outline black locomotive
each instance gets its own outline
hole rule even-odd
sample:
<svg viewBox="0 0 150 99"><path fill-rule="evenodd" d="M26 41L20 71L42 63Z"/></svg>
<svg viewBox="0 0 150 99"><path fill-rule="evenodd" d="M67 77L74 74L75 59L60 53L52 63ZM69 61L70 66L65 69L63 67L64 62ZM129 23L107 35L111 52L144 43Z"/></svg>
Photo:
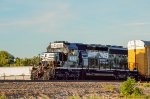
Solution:
<svg viewBox="0 0 150 99"><path fill-rule="evenodd" d="M128 70L127 54L128 52L127 48L123 48L122 46L102 45L98 44L89 44L75 43L71 43L64 41L57 41L50 43L48 47L47 48L47 52L42 53L40 56L41 62L39 66L33 67L32 71L31 72L31 79L34 80L40 80L59 79L64 79L66 80L71 79L75 80L92 79L108 78L107 77L114 79L125 79L130 76L130 77L134 77L137 78L138 74L137 70L133 70L133 71Z"/></svg>

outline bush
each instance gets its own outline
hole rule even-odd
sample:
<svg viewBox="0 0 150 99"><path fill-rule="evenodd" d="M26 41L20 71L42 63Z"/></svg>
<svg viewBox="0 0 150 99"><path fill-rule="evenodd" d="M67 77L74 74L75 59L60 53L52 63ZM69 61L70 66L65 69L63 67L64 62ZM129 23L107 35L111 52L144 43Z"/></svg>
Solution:
<svg viewBox="0 0 150 99"><path fill-rule="evenodd" d="M142 92L139 88L135 86L136 84L136 83L135 79L133 79L129 77L127 80L128 81L123 82L123 83L120 87L120 91L122 95L126 96L133 95L138 96L142 94Z"/></svg>
<svg viewBox="0 0 150 99"><path fill-rule="evenodd" d="M138 96L142 95L142 89L141 89L137 87L134 89L133 95L132 93L133 96Z"/></svg>

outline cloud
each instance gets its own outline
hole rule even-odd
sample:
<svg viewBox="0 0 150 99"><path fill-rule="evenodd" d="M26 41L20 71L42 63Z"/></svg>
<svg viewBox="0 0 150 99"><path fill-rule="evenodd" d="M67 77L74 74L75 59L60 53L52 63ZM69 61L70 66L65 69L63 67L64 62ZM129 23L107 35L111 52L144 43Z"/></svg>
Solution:
<svg viewBox="0 0 150 99"><path fill-rule="evenodd" d="M141 26L150 25L150 23L144 22L134 22L136 23L132 23L122 24L124 26Z"/></svg>
<svg viewBox="0 0 150 99"><path fill-rule="evenodd" d="M1 18L0 22L1 20L0 26L0 30L7 31L8 31L8 27L9 29L16 28L17 26L18 30L23 30L25 30L23 29L29 30L31 29L35 31L36 32L48 32L53 30L59 27L63 26L64 23L68 21L72 18L73 18L73 16L71 12L70 10L69 12L69 8L66 4L60 3L58 3L56 7L56 3L54 8L53 10L48 9L47 7L38 11L38 13L33 14L30 16L26 17L22 17L16 18L10 21L5 20L4 22Z"/></svg>
<svg viewBox="0 0 150 99"><path fill-rule="evenodd" d="M37 24L45 23L49 21L54 19L57 15L58 14L52 13L47 13L45 14L41 13L41 16L36 16L32 18L25 19L19 20L21 19L15 20L11 22L0 23L0 26L10 26L14 25L19 26L27 26Z"/></svg>

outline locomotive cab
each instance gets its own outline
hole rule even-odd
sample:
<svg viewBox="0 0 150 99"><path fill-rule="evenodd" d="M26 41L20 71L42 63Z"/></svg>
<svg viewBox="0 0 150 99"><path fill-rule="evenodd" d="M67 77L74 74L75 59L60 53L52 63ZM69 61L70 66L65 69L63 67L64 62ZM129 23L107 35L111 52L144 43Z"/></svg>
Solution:
<svg viewBox="0 0 150 99"><path fill-rule="evenodd" d="M60 52L44 52L46 53L42 53L40 57L43 64L45 65L49 64L51 66L57 67L61 67L62 66L64 61L66 61L67 58L65 57L67 57L64 53Z"/></svg>

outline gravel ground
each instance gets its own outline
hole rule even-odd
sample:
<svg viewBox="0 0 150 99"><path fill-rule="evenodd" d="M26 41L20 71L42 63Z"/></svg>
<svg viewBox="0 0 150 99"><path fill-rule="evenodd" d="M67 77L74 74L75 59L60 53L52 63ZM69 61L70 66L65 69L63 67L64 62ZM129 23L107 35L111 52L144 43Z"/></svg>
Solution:
<svg viewBox="0 0 150 99"><path fill-rule="evenodd" d="M85 98L93 96L94 97L103 97L104 99L109 98L109 99L114 98L120 97L119 96L119 89L118 89L122 82L6 82L2 83L1 81L0 86L0 94L5 94L9 98L14 99L18 98L18 99L22 98L23 99L36 99L37 96L38 98L39 99L60 99L64 99L68 98L71 99L68 97L74 96L79 97L85 99ZM150 89L145 89L149 94L150 90Z"/></svg>

